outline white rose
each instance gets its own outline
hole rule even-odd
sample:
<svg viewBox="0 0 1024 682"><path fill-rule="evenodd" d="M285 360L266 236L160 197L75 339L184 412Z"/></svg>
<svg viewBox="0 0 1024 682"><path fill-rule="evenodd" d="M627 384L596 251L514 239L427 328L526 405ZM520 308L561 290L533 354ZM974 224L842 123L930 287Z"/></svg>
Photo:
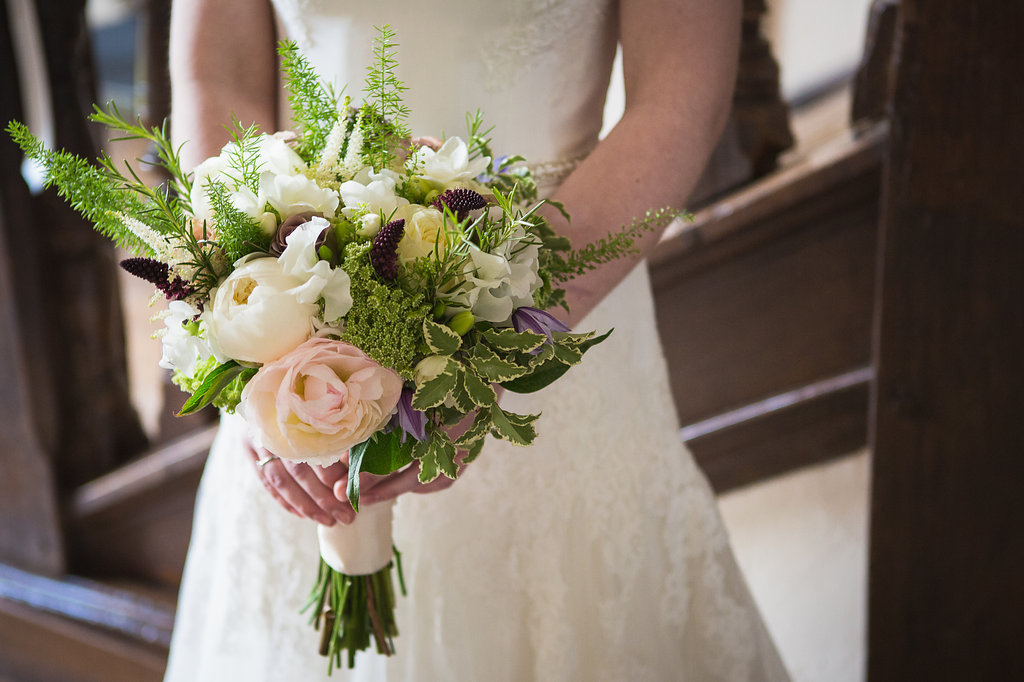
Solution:
<svg viewBox="0 0 1024 682"><path fill-rule="evenodd" d="M443 214L435 208L416 205L410 205L395 216L405 218L404 234L397 247L397 253L400 262L407 263L420 258L429 258L434 256L436 247L442 254L446 243L446 235Z"/></svg>
<svg viewBox="0 0 1024 682"><path fill-rule="evenodd" d="M329 218L334 216L339 203L338 194L330 189L321 187L314 181L303 175L278 175L269 177L264 189L266 200L278 213L282 221L296 214L307 212L317 213Z"/></svg>
<svg viewBox="0 0 1024 682"><path fill-rule="evenodd" d="M408 162L414 173L432 183L439 188L446 188L453 183L470 181L486 170L490 162L489 157L481 157L470 161L469 151L464 141L457 137L451 137L436 152L428 146L418 147Z"/></svg>
<svg viewBox="0 0 1024 682"><path fill-rule="evenodd" d="M313 319L319 312L315 299L309 302L308 296L299 297L300 290L305 281L284 272L278 259L265 257L248 258L240 262L226 280L211 292L212 305L203 316L212 339L225 355L236 360L260 363L272 362L310 338L313 331Z"/></svg>

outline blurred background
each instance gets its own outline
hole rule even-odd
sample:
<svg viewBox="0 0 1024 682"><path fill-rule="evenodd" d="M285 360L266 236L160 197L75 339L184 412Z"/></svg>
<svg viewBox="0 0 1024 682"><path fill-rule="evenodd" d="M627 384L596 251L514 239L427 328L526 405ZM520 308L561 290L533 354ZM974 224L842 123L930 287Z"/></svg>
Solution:
<svg viewBox="0 0 1024 682"><path fill-rule="evenodd" d="M684 438L716 489L739 562L795 682L855 682L865 679L939 679L890 676L882 665L868 676L869 515L873 464L869 428L884 405L871 397L882 381L887 335L878 285L890 264L878 235L886 205L884 165L891 152L892 116L901 114L895 88L897 35L914 21L899 18L896 0L745 0L743 50L732 121L691 201L695 222L671 229L650 268ZM29 395L52 378L24 342L41 323L13 301L3 311L13 322L3 346L26 358L3 379L26 390L5 396L8 479L0 485L8 500L0 526L0 680L161 678L195 487L214 428L208 417L177 421L168 416L182 399L158 365L150 286L112 269L113 255L94 245L80 245L78 254L96 270L64 286L78 291L81 322L103 339L106 366L77 379L83 387L104 385L98 420L119 426L119 437L71 438L53 431L78 398ZM145 145L92 138L96 130L76 129L56 91L78 91L70 112L78 117L82 103L114 101L122 111L155 123L169 112L165 56L168 0L93 0L67 3L57 31L58 3L5 0L9 54L6 72L21 86L13 112L51 143L101 146L116 158L146 157ZM606 130L623 110L621 74L608 92ZM76 446L92 464L66 474ZM59 52L70 65L58 75L52 57ZM7 259L8 278L19 278L19 265ZM26 500L31 485L47 489ZM104 304L117 292L121 308ZM54 50L55 32L68 49ZM1015 317L1007 328L1020 335ZM38 178L25 168L30 187Z"/></svg>

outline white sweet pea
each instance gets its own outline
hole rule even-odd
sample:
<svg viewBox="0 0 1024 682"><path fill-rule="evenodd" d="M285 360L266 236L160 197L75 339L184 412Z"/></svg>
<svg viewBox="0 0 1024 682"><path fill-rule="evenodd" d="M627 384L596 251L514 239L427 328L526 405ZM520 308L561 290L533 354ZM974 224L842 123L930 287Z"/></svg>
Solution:
<svg viewBox="0 0 1024 682"><path fill-rule="evenodd" d="M350 219L355 219L367 214L378 214L382 211L387 217L401 206L408 204L408 200L397 195L395 188L400 176L396 173L386 169L376 173L370 173L364 169L352 180L342 183L339 190L344 207L341 212Z"/></svg>
<svg viewBox="0 0 1024 682"><path fill-rule="evenodd" d="M276 180L282 177L300 176L306 169L305 164L294 150L278 137L263 134L258 137L259 154L256 161L259 168L259 179L257 192L238 182L238 170L232 168L232 159L237 157L238 145L233 142L224 146L219 155L205 160L194 169L193 184L190 196L194 217L199 221L206 221L208 229L214 227L214 214L209 197L209 186L212 181L225 184L230 200L234 206L254 219L268 234L272 234L277 225L276 216L265 209L269 198L273 197L285 206L290 202L281 198L283 190L277 189ZM282 216L284 220L294 213L312 209L304 207ZM300 195L302 200L308 199L308 193ZM338 206L336 202L328 215L333 215L333 210Z"/></svg>
<svg viewBox="0 0 1024 682"><path fill-rule="evenodd" d="M286 239L286 247L278 260L284 273L303 283L294 290L300 303L314 303L322 297L325 303L323 319L328 322L341 318L351 309L353 301L350 290L350 278L344 270L332 268L328 262L319 259L316 252L316 241L323 231L330 228L330 224L324 219L317 216L295 229Z"/></svg>
<svg viewBox="0 0 1024 682"><path fill-rule="evenodd" d="M446 140L439 150L435 151L427 146L418 147L407 163L416 174L440 188L446 188L454 183L466 182L474 179L488 167L490 162L489 156L470 160L469 151L464 141L457 137L453 137Z"/></svg>
<svg viewBox="0 0 1024 682"><path fill-rule="evenodd" d="M269 178L264 189L266 200L278 213L283 221L296 214L307 212L317 213L332 218L339 204L339 197L337 193L327 188L322 188L313 180L303 175L277 175Z"/></svg>
<svg viewBox="0 0 1024 682"><path fill-rule="evenodd" d="M441 295L452 304L453 311L468 309L479 319L499 323L507 321L512 314L512 302L503 291L511 275L511 269L508 262L503 256L484 252L475 246L470 246L460 280L450 293Z"/></svg>
<svg viewBox="0 0 1024 682"><path fill-rule="evenodd" d="M183 301L171 301L163 318L165 328L160 335L163 353L159 363L160 367L181 372L190 379L194 377L196 367L199 360L204 360L215 354L207 340L201 336L199 328L192 321L201 313L198 309Z"/></svg>
<svg viewBox="0 0 1024 682"><path fill-rule="evenodd" d="M533 293L541 284L538 269L539 246L521 228L496 249L496 253L486 253L475 246L470 246L459 280L449 293L443 296L450 304L452 313L467 309L471 311L476 318L500 324L508 322L515 307L533 306Z"/></svg>

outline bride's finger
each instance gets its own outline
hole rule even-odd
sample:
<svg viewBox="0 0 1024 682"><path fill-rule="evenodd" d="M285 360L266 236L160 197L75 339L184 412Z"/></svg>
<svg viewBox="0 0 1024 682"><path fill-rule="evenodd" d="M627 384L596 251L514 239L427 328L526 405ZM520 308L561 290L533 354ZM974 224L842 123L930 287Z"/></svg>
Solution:
<svg viewBox="0 0 1024 682"><path fill-rule="evenodd" d="M329 488L333 488L336 482L347 478L348 472L347 465L341 462L338 462L327 467L323 467L316 465L310 465L310 467L322 483Z"/></svg>
<svg viewBox="0 0 1024 682"><path fill-rule="evenodd" d="M342 523L350 523L354 517L354 512L348 505L341 502L335 497L332 487L324 484L315 469L320 468L292 462L285 462L285 468L291 475L293 479L313 502L321 512L328 514L334 519Z"/></svg>
<svg viewBox="0 0 1024 682"><path fill-rule="evenodd" d="M260 469L260 476L291 506L298 511L301 516L314 520L323 525L332 526L335 522L334 518L320 507L306 492L294 478L280 459L274 459Z"/></svg>
<svg viewBox="0 0 1024 682"><path fill-rule="evenodd" d="M399 472L386 477L372 489L361 496L361 502L370 504L396 498L400 495L407 492L425 493L438 491L449 487L453 481L443 476L428 484L420 484L419 479L419 466L411 466Z"/></svg>

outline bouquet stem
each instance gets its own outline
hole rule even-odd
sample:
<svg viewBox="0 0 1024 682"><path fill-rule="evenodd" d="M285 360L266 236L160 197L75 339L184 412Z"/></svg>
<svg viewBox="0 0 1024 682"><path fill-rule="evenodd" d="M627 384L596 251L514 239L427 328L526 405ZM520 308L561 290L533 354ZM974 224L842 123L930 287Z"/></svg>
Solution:
<svg viewBox="0 0 1024 682"><path fill-rule="evenodd" d="M303 611L316 607L310 621L321 634L319 653L328 658L328 674L335 666L341 668L343 652L349 669L354 666L356 652L369 649L372 637L379 654L391 655L395 652L393 639L398 633L394 612L395 598L393 583L393 568L397 572L402 593L406 594L398 550L393 549L394 560L378 571L364 575L349 575L339 572L322 560L316 584Z"/></svg>

